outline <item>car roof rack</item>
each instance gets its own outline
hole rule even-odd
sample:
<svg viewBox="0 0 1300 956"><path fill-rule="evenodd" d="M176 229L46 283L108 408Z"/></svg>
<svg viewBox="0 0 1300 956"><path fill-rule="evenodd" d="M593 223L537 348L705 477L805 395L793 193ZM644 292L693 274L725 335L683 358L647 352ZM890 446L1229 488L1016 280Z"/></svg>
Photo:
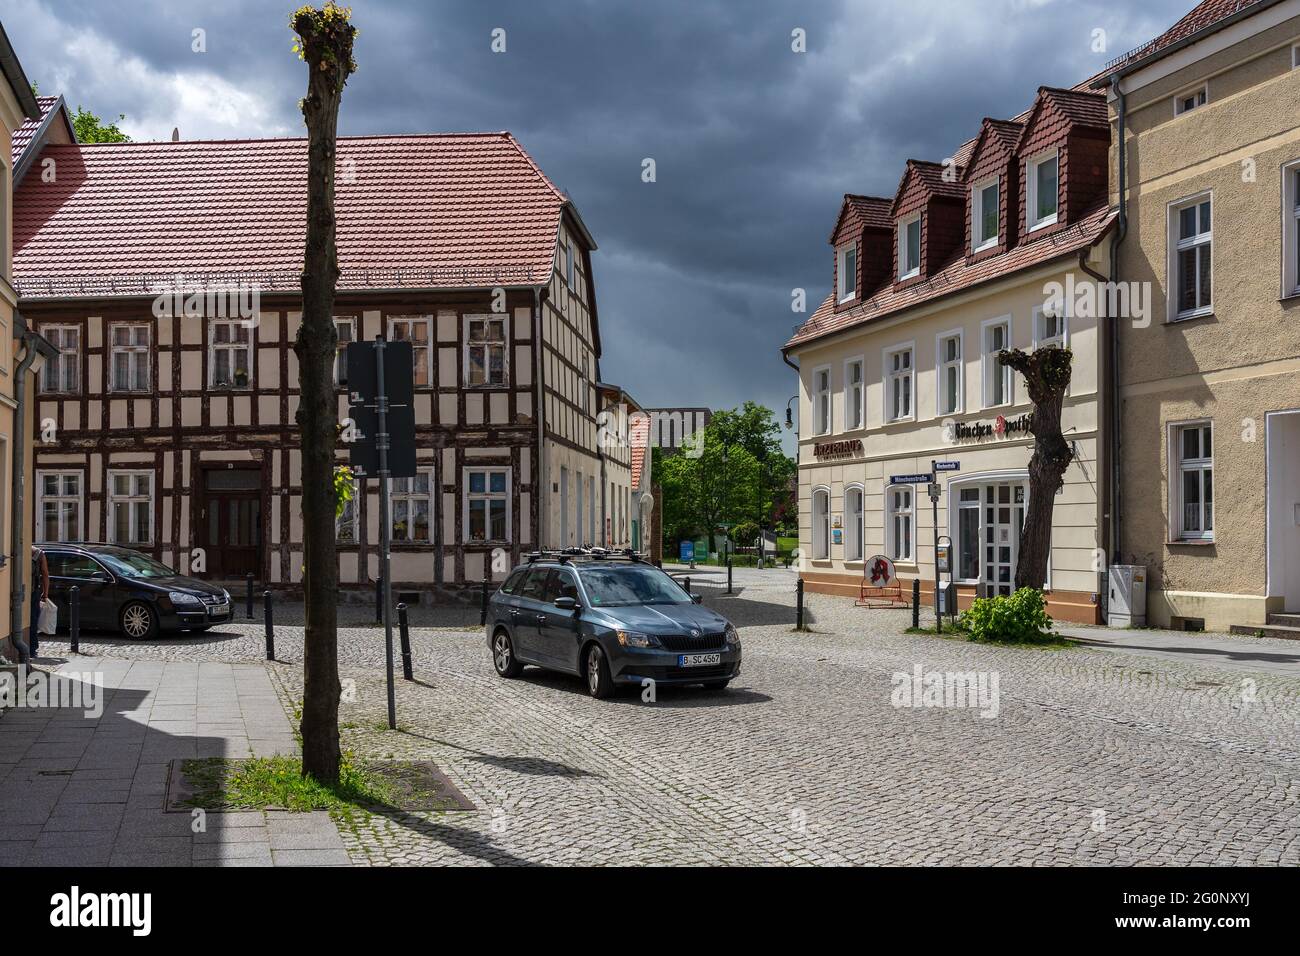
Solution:
<svg viewBox="0 0 1300 956"><path fill-rule="evenodd" d="M526 556L529 564L542 560L548 560L569 563L575 560L592 561L625 560L633 563L643 563L645 557L643 553L630 548L620 549L607 549L599 547L570 547L563 549L544 549L531 552Z"/></svg>

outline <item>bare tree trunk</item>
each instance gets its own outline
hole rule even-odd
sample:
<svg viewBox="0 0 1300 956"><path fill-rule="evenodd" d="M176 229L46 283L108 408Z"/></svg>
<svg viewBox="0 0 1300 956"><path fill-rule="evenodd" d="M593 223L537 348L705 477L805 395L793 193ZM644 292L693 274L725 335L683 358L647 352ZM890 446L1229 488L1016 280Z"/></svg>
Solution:
<svg viewBox="0 0 1300 956"><path fill-rule="evenodd" d="M304 647L304 695L301 722L303 772L326 784L338 782L340 766L338 707L340 692L337 649L337 598L338 576L335 529L334 455L338 432L337 405L331 371L338 337L332 319L338 273L334 195L337 122L343 87L353 68L352 45L355 32L344 10L329 3L320 11L305 6L294 14L290 24L299 37L299 50L309 69L308 92L300 104L308 131L307 226L302 280L303 312L294 348L299 362L301 399L297 417L302 439L302 502L306 620Z"/></svg>
<svg viewBox="0 0 1300 956"><path fill-rule="evenodd" d="M1029 429L1035 438L1034 452L1029 464L1030 491L1025 524L1021 536L1015 579L1016 588L1042 588L1047 576L1055 497L1063 483L1063 476L1073 458L1072 448L1061 431L1061 421L1064 395L1070 381L1072 354L1069 349L1050 347L1027 353L1021 350L1003 351L998 355L1001 364L1009 366L1023 376L1034 408Z"/></svg>

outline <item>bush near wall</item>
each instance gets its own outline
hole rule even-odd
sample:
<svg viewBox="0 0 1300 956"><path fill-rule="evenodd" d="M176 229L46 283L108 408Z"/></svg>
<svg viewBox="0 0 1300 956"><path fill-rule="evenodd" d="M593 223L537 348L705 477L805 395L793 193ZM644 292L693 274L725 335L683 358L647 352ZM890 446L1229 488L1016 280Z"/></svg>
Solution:
<svg viewBox="0 0 1300 956"><path fill-rule="evenodd" d="M1047 613L1043 595L1040 590L1026 587L1018 590L1011 595L976 599L968 610L961 614L958 623L968 634L970 640L978 642L1019 643L1039 643L1057 640L1051 632L1053 621Z"/></svg>

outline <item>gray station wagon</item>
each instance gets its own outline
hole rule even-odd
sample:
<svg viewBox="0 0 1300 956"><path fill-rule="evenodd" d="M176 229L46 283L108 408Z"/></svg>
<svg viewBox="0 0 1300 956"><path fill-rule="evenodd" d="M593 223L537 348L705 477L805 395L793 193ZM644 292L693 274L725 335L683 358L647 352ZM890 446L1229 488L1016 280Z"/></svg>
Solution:
<svg viewBox="0 0 1300 956"><path fill-rule="evenodd" d="M742 654L738 630L723 616L702 605L667 574L630 552L570 549L563 552L539 552L531 555L528 563L515 569L489 602L485 633L496 671L501 677L516 678L527 664L584 677L591 696L605 699L620 685L669 684L703 684L707 689L722 690L739 673Z"/></svg>

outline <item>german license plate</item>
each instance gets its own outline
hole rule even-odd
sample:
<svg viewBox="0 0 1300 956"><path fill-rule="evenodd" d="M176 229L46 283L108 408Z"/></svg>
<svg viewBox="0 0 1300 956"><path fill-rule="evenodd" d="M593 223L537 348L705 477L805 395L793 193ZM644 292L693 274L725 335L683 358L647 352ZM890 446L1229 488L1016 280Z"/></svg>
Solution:
<svg viewBox="0 0 1300 956"><path fill-rule="evenodd" d="M218 616L228 613L231 605L223 603L224 604L213 605L209 606L208 610L209 616Z"/></svg>
<svg viewBox="0 0 1300 956"><path fill-rule="evenodd" d="M689 654L679 655L678 662L678 667L684 667L717 665L721 663L721 656L717 653L709 654Z"/></svg>

